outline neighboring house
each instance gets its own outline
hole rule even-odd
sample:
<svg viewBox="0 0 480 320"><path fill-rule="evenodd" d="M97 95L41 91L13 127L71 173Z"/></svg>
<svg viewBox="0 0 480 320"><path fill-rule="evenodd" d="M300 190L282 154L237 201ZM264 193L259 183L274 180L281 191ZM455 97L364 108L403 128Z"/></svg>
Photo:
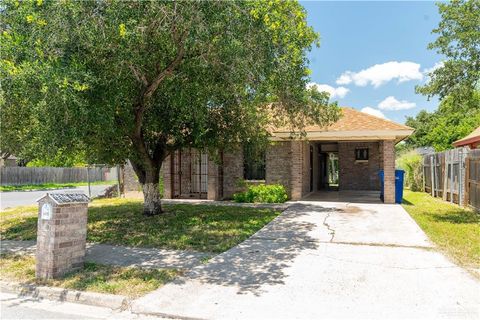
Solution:
<svg viewBox="0 0 480 320"><path fill-rule="evenodd" d="M207 198L213 200L227 199L243 188L238 181L245 180L255 183L263 182L267 184L279 183L286 187L289 197L293 200L298 200L312 192L328 190L380 190L379 171L385 170L385 203L394 203L395 193L395 144L412 134L412 128L386 120L349 108L342 108L343 116L335 123L325 128L317 126L309 126L305 128L306 136L301 139L291 139L291 134L288 130L274 129L272 133L272 143L266 150L263 161L252 159L240 148L233 152L220 152L219 161L209 161L208 156L195 149L178 151L168 157L163 165L165 198Z"/></svg>
<svg viewBox="0 0 480 320"><path fill-rule="evenodd" d="M0 167L13 167L18 166L18 158L12 155L10 155L6 158L0 158Z"/></svg>
<svg viewBox="0 0 480 320"><path fill-rule="evenodd" d="M479 127L475 129L475 130L465 137L461 139L454 142L453 141L453 146L457 148L464 147L468 147L472 149L480 148L480 125Z"/></svg>
<svg viewBox="0 0 480 320"><path fill-rule="evenodd" d="M422 156L425 155L435 153L435 149L432 147L418 147L413 150L418 154Z"/></svg>

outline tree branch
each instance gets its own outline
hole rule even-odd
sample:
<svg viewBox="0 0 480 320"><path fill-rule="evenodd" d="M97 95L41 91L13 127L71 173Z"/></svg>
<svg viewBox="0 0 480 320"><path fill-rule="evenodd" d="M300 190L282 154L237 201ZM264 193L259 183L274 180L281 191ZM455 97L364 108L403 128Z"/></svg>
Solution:
<svg viewBox="0 0 480 320"><path fill-rule="evenodd" d="M139 71L131 64L128 65L130 69L134 75L137 80L142 83L146 86L148 86L148 82L144 74Z"/></svg>

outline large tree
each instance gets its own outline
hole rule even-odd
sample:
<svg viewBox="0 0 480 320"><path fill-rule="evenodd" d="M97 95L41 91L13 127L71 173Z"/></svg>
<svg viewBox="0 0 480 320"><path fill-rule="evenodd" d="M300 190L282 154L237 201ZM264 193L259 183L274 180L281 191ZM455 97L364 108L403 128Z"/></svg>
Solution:
<svg viewBox="0 0 480 320"><path fill-rule="evenodd" d="M450 95L459 104L472 99L474 92L479 89L480 83L480 0L454 0L450 1L437 3L441 17L438 27L432 31L438 35L437 39L428 45L428 49L435 50L446 58L436 69L429 74L430 80L426 85L417 88L417 92L424 94L430 97L436 95L442 99Z"/></svg>
<svg viewBox="0 0 480 320"><path fill-rule="evenodd" d="M457 140L462 138L467 135L480 125L480 93L478 92L473 94L471 98L465 101L461 104L458 104L457 100L450 96L442 100L437 110L433 112L421 111L414 117L407 117L406 125L413 127L415 131L406 141L407 147L430 146L434 147L436 151L443 151L452 148L452 143Z"/></svg>
<svg viewBox="0 0 480 320"><path fill-rule="evenodd" d="M45 157L52 157L59 152L75 154L84 153L89 162L120 163L130 159L144 192L144 213L150 215L162 213L158 184L161 164L171 151L184 147L198 147L212 150L267 137L266 122L287 120L293 129L300 131L306 123L325 124L338 118L338 107L328 103L328 95L305 89L308 78L306 53L318 40L318 36L306 22L306 11L295 1L116 1L112 0L80 1L25 1L7 0L2 2L0 27L2 44L1 60L2 84L2 135L5 139L0 148L22 153L27 151Z"/></svg>

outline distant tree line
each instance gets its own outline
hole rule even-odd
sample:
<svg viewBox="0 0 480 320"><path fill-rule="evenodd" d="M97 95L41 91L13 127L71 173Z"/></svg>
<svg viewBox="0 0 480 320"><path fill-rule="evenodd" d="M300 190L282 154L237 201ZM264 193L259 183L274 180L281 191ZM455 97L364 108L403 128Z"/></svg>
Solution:
<svg viewBox="0 0 480 320"><path fill-rule="evenodd" d="M480 0L456 0L438 4L441 20L437 28L432 31L438 35L437 39L428 45L429 49L434 50L445 57L440 67L432 71L429 75L430 80L425 85L417 87L416 91L428 97L438 96L441 100L438 109L433 112L421 111L414 117L407 117L406 125L415 128L415 133L407 139L403 147L410 148L422 146L433 146L437 152L452 148L452 143L468 134L480 125Z"/></svg>

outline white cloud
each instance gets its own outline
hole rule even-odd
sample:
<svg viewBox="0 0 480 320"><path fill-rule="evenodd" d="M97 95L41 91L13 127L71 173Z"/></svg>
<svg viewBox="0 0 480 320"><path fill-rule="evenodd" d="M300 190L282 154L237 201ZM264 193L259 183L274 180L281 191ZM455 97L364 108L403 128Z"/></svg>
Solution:
<svg viewBox="0 0 480 320"><path fill-rule="evenodd" d="M319 84L312 82L313 83L308 83L307 86L309 88L315 86L316 86L317 90L321 92L326 92L330 94L330 98L342 98L346 96L346 95L350 90L346 88L341 86L336 88L326 84Z"/></svg>
<svg viewBox="0 0 480 320"><path fill-rule="evenodd" d="M399 83L412 80L423 80L423 75L420 69L420 64L407 61L397 62L399 61L391 61L381 64L377 64L366 69L364 69L358 72L346 71L335 82L340 85L346 85L352 83L358 86L365 86L371 84L376 88L390 81L397 79Z"/></svg>
<svg viewBox="0 0 480 320"><path fill-rule="evenodd" d="M444 63L443 61L439 61L441 62L436 62L433 67L424 69L423 72L426 76L427 75L432 72L442 67L443 67Z"/></svg>
<svg viewBox="0 0 480 320"><path fill-rule="evenodd" d="M411 109L416 107L416 103L407 101L408 100L398 100L393 96L389 96L382 101L378 104L378 108L382 110L404 110Z"/></svg>
<svg viewBox="0 0 480 320"><path fill-rule="evenodd" d="M363 112L380 118L387 119L383 112L377 109L376 109L369 107L365 107L361 109L361 112Z"/></svg>

